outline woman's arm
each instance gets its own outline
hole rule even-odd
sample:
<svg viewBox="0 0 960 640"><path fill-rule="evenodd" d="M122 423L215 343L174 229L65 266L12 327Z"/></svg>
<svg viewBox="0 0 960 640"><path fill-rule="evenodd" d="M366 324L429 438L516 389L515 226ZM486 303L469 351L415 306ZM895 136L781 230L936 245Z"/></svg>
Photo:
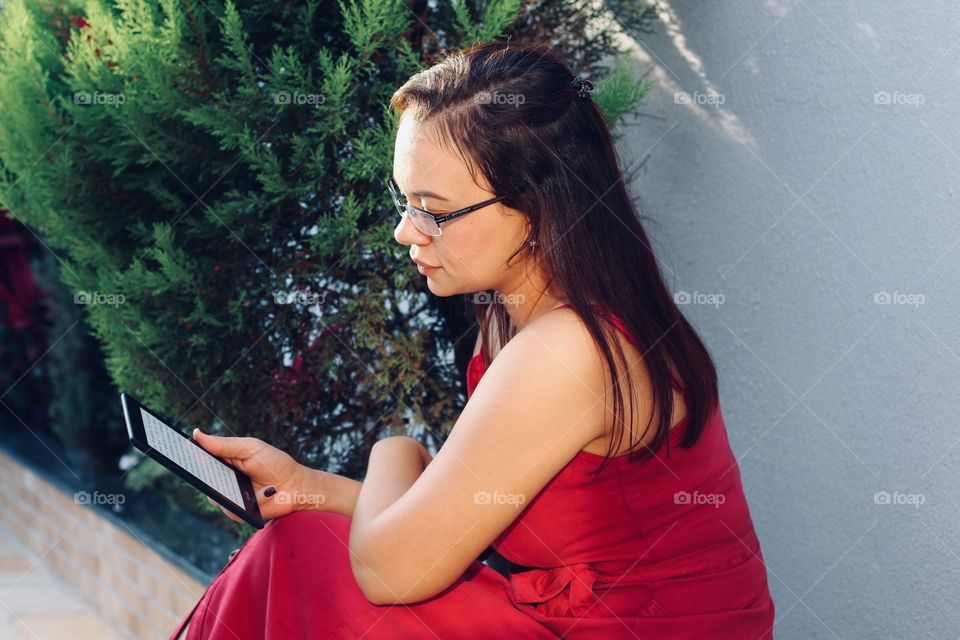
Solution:
<svg viewBox="0 0 960 640"><path fill-rule="evenodd" d="M360 494L361 482L334 473L310 468L298 462L288 454L257 438L216 436L204 433L197 429L193 433L194 440L206 451L224 458L251 477L263 518L272 519L298 510L322 510L352 517ZM433 458L415 439L403 436L386 438L374 444L373 451L398 445L381 443L401 441L404 449L418 453L417 476ZM417 477L398 486L398 496L403 494ZM226 515L237 522L243 521L221 506ZM269 494L263 492L272 485L276 492Z"/></svg>
<svg viewBox="0 0 960 640"><path fill-rule="evenodd" d="M374 465L385 466L380 461L387 447L399 448L403 450L403 459L414 461L404 465L409 473L416 469L415 475L408 473L399 473L396 485L386 485L387 491L367 491L374 496L371 500L375 505L387 501L378 511L387 506L409 488L432 458L426 448L414 439L404 436L393 436L378 441L372 448L366 477L363 483L341 475L321 470L304 467L303 496L298 502L298 509L315 509L337 513L353 518L362 487L369 482ZM377 473L377 486L385 487L378 479L385 474ZM387 460L394 460L393 452L386 452ZM420 455L416 457L407 454L412 451ZM387 476L394 475L388 471Z"/></svg>
<svg viewBox="0 0 960 640"><path fill-rule="evenodd" d="M358 584L366 594L372 588L383 589L383 579L373 573L362 555L364 543L378 516L408 491L432 459L424 446L414 439L404 436L381 439L372 447L366 476L356 501L349 536L351 566Z"/></svg>
<svg viewBox="0 0 960 640"><path fill-rule="evenodd" d="M606 410L603 400L609 393L607 371L591 334L573 312L543 315L513 337L493 360L440 450L424 469L418 447L388 440L377 443L356 507L349 537L351 566L355 579L367 599L376 604L410 604L430 598L455 583L486 548L512 524L534 498L588 443L602 435Z"/></svg>
<svg viewBox="0 0 960 640"><path fill-rule="evenodd" d="M419 442L412 438L404 436L394 436L377 441L372 448L368 464L367 473L356 501L351 532L362 535L372 520L405 493L421 474L431 459L429 454Z"/></svg>
<svg viewBox="0 0 960 640"><path fill-rule="evenodd" d="M319 510L341 514L351 518L361 486L360 482L338 474L303 466L303 498L298 501L297 510Z"/></svg>

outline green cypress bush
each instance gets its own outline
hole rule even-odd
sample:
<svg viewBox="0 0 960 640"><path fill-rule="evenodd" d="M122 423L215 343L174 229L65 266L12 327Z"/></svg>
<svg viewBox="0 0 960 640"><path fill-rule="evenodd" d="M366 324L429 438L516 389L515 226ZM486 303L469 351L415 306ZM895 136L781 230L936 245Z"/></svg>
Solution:
<svg viewBox="0 0 960 640"><path fill-rule="evenodd" d="M464 405L462 365L475 337L466 301L433 298L392 234L397 215L383 185L392 167L394 121L386 105L391 93L411 75L440 59L445 51L489 39L552 43L576 70L599 85L594 96L611 122L618 122L640 103L649 83L635 83L612 28L613 14L632 35L651 29L656 9L633 2L584 3L571 1L403 2L396 0L305 0L301 2L186 0L10 0L0 10L0 203L42 236L105 354L105 365L116 386L184 423L223 434L259 435L307 464L361 478L370 445L385 434L410 433L436 448Z"/></svg>

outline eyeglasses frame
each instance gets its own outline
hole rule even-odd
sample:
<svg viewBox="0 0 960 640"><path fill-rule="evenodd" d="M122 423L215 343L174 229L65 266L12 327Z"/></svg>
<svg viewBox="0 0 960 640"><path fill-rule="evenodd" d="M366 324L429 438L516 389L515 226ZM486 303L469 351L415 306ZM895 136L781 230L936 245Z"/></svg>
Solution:
<svg viewBox="0 0 960 640"><path fill-rule="evenodd" d="M430 216L434 221L440 232L437 237L442 234L441 223L442 223L467 214L496 202L500 201L508 197L504 195L494 197L479 203L450 212L439 216L431 212L411 204L409 201L402 205L399 198L401 194L399 187L391 176L387 180L387 185L395 204L402 215L406 214L405 207L409 207L422 214Z"/></svg>

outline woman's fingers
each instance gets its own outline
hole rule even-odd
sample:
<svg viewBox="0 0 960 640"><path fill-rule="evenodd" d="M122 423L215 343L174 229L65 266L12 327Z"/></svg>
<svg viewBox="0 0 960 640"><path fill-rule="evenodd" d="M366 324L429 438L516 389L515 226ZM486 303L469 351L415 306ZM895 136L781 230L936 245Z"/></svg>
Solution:
<svg viewBox="0 0 960 640"><path fill-rule="evenodd" d="M276 486L272 484L263 485L255 481L251 483L254 491L258 498L258 503L262 504L265 502L270 500L277 492ZM216 503L211 498L207 497L211 502Z"/></svg>
<svg viewBox="0 0 960 640"><path fill-rule="evenodd" d="M244 522L243 520L228 510L218 503L211 497L207 497L208 502L213 505L219 507L222 512L228 517L233 520L237 522Z"/></svg>
<svg viewBox="0 0 960 640"><path fill-rule="evenodd" d="M215 506L220 507L220 511L223 511L223 514L235 522L243 523L245 521L241 517L236 515L229 510L223 507L223 505L217 503L217 501L212 498L207 498L211 504Z"/></svg>
<svg viewBox="0 0 960 640"><path fill-rule="evenodd" d="M221 511L229 518L234 521L239 523L243 523L245 521L221 506Z"/></svg>
<svg viewBox="0 0 960 640"><path fill-rule="evenodd" d="M193 437L205 450L214 455L222 457L245 459L251 457L256 451L255 445L257 441L255 438L243 437L232 437L216 436L202 432L198 427L193 430Z"/></svg>
<svg viewBox="0 0 960 640"><path fill-rule="evenodd" d="M292 479L298 477L296 471L299 465L288 455L257 438L213 436L195 428L192 433L193 439L205 450L214 455L220 456L250 476L255 495L263 517L269 519L281 516L293 510L290 485ZM218 506L225 515L238 522L244 521L211 498L207 497L209 502Z"/></svg>
<svg viewBox="0 0 960 640"><path fill-rule="evenodd" d="M266 503L277 493L276 486L270 485L256 490L259 502L261 507L267 507ZM207 499L209 503L220 508L223 513L233 520L239 522L244 522L244 520L240 518L218 503L213 498L208 496Z"/></svg>

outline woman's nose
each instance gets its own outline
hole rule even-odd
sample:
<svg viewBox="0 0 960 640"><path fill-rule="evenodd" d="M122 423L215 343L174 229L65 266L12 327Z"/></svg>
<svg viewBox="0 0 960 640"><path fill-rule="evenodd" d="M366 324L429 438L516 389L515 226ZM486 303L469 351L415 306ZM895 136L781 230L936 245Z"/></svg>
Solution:
<svg viewBox="0 0 960 640"><path fill-rule="evenodd" d="M425 234L415 227L408 215L402 215L394 231L394 238L399 244L406 245L410 245L415 244L419 245L428 244L431 240L431 236Z"/></svg>

